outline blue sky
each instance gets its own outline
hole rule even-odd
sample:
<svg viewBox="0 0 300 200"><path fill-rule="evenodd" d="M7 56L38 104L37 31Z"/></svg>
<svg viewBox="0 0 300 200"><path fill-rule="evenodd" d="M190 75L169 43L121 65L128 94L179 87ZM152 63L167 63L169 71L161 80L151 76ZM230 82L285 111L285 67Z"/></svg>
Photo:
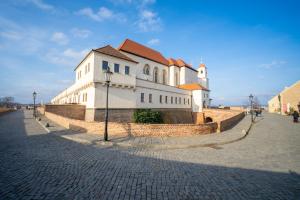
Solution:
<svg viewBox="0 0 300 200"><path fill-rule="evenodd" d="M32 91L37 90L39 101L47 102L60 91L73 83L75 77L73 71L76 65L90 49L109 44L117 47L125 38L129 38L158 50L166 57L182 58L197 68L202 57L204 62L207 66L210 82L211 95L214 104L236 105L245 103L250 93L256 95L262 103L266 103L269 98L288 86L300 79L300 22L299 1L255 1L216 1L200 0L196 1L120 0L61 1L57 0L13 0L9 1L1 1L0 6L0 96L14 96L17 102L28 103L32 101Z"/></svg>

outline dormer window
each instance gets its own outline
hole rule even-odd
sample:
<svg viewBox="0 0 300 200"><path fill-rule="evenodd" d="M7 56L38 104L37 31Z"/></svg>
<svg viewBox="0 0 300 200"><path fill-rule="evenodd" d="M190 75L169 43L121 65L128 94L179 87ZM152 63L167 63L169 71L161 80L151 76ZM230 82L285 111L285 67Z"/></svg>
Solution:
<svg viewBox="0 0 300 200"><path fill-rule="evenodd" d="M143 72L145 75L149 75L150 73L150 67L147 63L144 67Z"/></svg>

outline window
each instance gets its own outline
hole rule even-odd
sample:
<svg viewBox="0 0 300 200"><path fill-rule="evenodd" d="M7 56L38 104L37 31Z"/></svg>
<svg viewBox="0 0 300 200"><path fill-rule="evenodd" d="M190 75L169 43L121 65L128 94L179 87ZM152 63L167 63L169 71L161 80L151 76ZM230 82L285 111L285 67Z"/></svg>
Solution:
<svg viewBox="0 0 300 200"><path fill-rule="evenodd" d="M119 73L119 64L116 64L115 62L114 67L114 71L115 73Z"/></svg>
<svg viewBox="0 0 300 200"><path fill-rule="evenodd" d="M150 73L150 67L147 63L144 67L143 72L144 74L149 75Z"/></svg>
<svg viewBox="0 0 300 200"><path fill-rule="evenodd" d="M168 96L165 96L165 102L167 105L168 101Z"/></svg>
<svg viewBox="0 0 300 200"><path fill-rule="evenodd" d="M160 103L162 103L162 95L160 95Z"/></svg>
<svg viewBox="0 0 300 200"><path fill-rule="evenodd" d="M149 94L149 103L152 103L152 94Z"/></svg>
<svg viewBox="0 0 300 200"><path fill-rule="evenodd" d="M177 104L177 97L175 97L175 104Z"/></svg>
<svg viewBox="0 0 300 200"><path fill-rule="evenodd" d="M168 83L166 81L166 70L163 70L162 81L163 79L163 84L164 84Z"/></svg>
<svg viewBox="0 0 300 200"><path fill-rule="evenodd" d="M85 65L85 75L87 72L87 65Z"/></svg>
<svg viewBox="0 0 300 200"><path fill-rule="evenodd" d="M179 97L179 104L181 104L181 97Z"/></svg>
<svg viewBox="0 0 300 200"><path fill-rule="evenodd" d="M188 101L188 106L190 103L189 102L189 98L187 99Z"/></svg>
<svg viewBox="0 0 300 200"><path fill-rule="evenodd" d="M184 97L184 104L186 104L186 99Z"/></svg>
<svg viewBox="0 0 300 200"><path fill-rule="evenodd" d="M108 62L106 61L102 61L102 70L108 70Z"/></svg>
<svg viewBox="0 0 300 200"><path fill-rule="evenodd" d="M171 97L171 104L173 104L173 97Z"/></svg>
<svg viewBox="0 0 300 200"><path fill-rule="evenodd" d="M128 75L130 74L130 70L129 66L125 66L125 74Z"/></svg>
<svg viewBox="0 0 300 200"><path fill-rule="evenodd" d="M153 77L154 75L153 79L155 83L158 83L158 68L156 67L154 68Z"/></svg>
<svg viewBox="0 0 300 200"><path fill-rule="evenodd" d="M141 101L143 104L144 100L144 93L141 93Z"/></svg>
<svg viewBox="0 0 300 200"><path fill-rule="evenodd" d="M88 72L90 72L90 63L88 63Z"/></svg>
<svg viewBox="0 0 300 200"><path fill-rule="evenodd" d="M203 70L201 70L201 74L203 74Z"/></svg>

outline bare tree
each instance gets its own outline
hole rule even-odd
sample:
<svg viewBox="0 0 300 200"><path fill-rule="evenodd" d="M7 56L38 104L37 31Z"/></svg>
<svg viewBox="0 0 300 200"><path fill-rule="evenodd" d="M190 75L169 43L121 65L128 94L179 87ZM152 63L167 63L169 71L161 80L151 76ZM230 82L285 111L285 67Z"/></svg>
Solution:
<svg viewBox="0 0 300 200"><path fill-rule="evenodd" d="M12 107L14 104L14 98L9 96L5 97L0 98L0 106L8 107Z"/></svg>

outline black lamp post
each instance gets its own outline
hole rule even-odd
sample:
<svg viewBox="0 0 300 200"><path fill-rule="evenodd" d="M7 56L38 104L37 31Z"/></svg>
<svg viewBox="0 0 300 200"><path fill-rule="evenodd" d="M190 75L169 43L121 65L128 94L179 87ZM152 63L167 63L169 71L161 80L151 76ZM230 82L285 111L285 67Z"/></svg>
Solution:
<svg viewBox="0 0 300 200"><path fill-rule="evenodd" d="M33 117L36 118L36 109L35 105L36 97L37 94L34 90L33 95L33 100L34 104L33 111Z"/></svg>
<svg viewBox="0 0 300 200"><path fill-rule="evenodd" d="M211 103L213 99L210 98L209 101L209 108L211 108Z"/></svg>
<svg viewBox="0 0 300 200"><path fill-rule="evenodd" d="M249 97L250 103L250 108L251 118L251 122L253 122L254 121L253 116L253 97L254 97L251 93Z"/></svg>
<svg viewBox="0 0 300 200"><path fill-rule="evenodd" d="M104 70L104 74L107 91L106 89L106 103L105 118L105 122L104 137L104 141L108 141L108 130L107 132L108 124L108 96L109 86L111 81L111 77L113 73L111 72L109 66L105 72Z"/></svg>
<svg viewBox="0 0 300 200"><path fill-rule="evenodd" d="M281 113L281 95L279 93L278 98L279 103L280 115Z"/></svg>

